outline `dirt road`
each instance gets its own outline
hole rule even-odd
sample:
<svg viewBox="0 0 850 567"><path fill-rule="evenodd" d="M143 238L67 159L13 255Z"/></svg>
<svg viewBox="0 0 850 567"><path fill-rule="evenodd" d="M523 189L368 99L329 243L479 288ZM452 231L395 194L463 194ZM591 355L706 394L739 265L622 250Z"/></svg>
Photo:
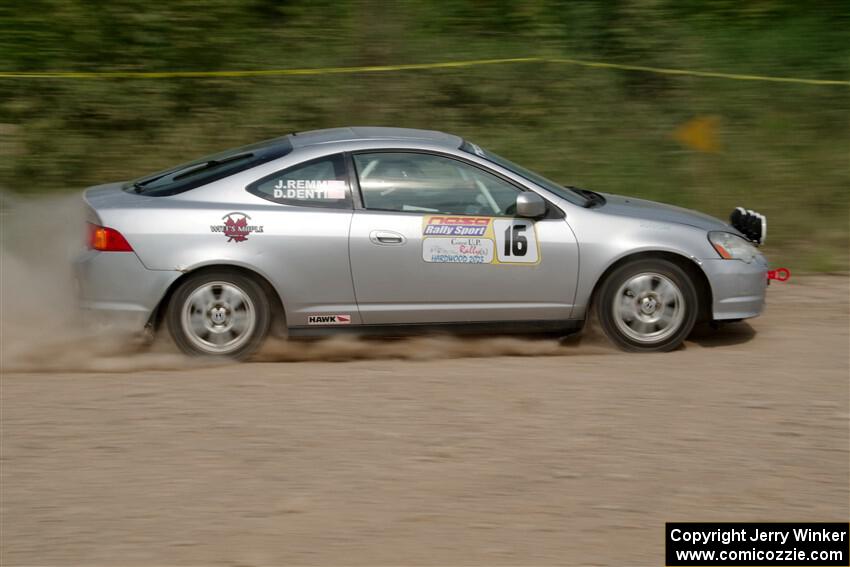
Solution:
<svg viewBox="0 0 850 567"><path fill-rule="evenodd" d="M126 365L137 372L6 373L2 378L2 565L416 565L663 565L663 522L679 520L847 520L850 498L848 324L848 277L817 277L771 286L768 312L760 319L696 337L684 350L665 355L624 355L586 341L561 348L550 341L472 343L467 352L447 341L398 343L372 361L261 363L168 370L169 365ZM485 356L537 348L537 357ZM299 358L272 352L265 360ZM422 356L410 355L424 345L432 349ZM343 359L369 357L362 349ZM332 356L332 349L304 357ZM440 358L440 348L456 358ZM425 360L393 360L396 355Z"/></svg>

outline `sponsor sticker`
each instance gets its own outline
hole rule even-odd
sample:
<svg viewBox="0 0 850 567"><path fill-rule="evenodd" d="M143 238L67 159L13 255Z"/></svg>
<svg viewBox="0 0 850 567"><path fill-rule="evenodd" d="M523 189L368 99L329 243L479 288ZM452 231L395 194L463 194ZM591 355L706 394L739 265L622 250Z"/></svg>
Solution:
<svg viewBox="0 0 850 567"><path fill-rule="evenodd" d="M479 264L492 263L494 254L494 244L492 240L483 238L447 237L425 237L423 241L423 261L431 263L456 263Z"/></svg>
<svg viewBox="0 0 850 567"><path fill-rule="evenodd" d="M423 223L422 256L424 261L430 263L503 264L521 264L532 265L540 262L540 253L535 223L529 219L436 215L425 216Z"/></svg>
<svg viewBox="0 0 850 567"><path fill-rule="evenodd" d="M222 223L210 225L211 232L216 233L221 233L228 239L227 242L242 242L246 241L251 233L263 233L264 229L263 225L249 224L251 217L245 213L237 212L231 212L222 217Z"/></svg>
<svg viewBox="0 0 850 567"><path fill-rule="evenodd" d="M431 216L425 218L425 224L423 230L423 235L426 236L484 236L490 223L490 219L486 217L467 217L445 216Z"/></svg>
<svg viewBox="0 0 850 567"><path fill-rule="evenodd" d="M308 325L346 325L351 323L351 315L337 314L339 315L308 315Z"/></svg>

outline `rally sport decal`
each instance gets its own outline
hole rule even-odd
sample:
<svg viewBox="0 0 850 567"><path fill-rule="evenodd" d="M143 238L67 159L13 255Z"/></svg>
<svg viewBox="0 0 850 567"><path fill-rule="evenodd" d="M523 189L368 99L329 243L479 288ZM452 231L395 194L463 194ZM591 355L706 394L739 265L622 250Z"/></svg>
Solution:
<svg viewBox="0 0 850 567"><path fill-rule="evenodd" d="M450 216L434 215L425 217L423 221L422 255L424 262L437 263L492 264L537 264L540 260L540 256L535 223L528 219Z"/></svg>

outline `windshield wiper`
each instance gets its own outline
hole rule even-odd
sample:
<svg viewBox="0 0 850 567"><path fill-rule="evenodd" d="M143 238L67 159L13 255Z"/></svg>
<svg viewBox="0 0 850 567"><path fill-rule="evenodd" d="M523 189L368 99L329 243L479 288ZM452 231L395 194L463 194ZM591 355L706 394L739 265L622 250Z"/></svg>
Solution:
<svg viewBox="0 0 850 567"><path fill-rule="evenodd" d="M586 208L591 208L597 204L602 205L606 203L605 197L598 193L590 190L569 186L565 187L578 193L586 199L584 206Z"/></svg>
<svg viewBox="0 0 850 567"><path fill-rule="evenodd" d="M170 175L173 182L184 178L194 173L208 169L212 167L235 161L246 159L254 156L252 152L248 152L222 158L193 164L174 170L169 171L150 177L141 179L133 182L132 185L136 193L142 193L146 185L162 178Z"/></svg>
<svg viewBox="0 0 850 567"><path fill-rule="evenodd" d="M253 157L254 154L249 152L235 155L220 159L212 160L188 166L185 168L174 173L172 179L175 181L186 177L194 173L220 165Z"/></svg>

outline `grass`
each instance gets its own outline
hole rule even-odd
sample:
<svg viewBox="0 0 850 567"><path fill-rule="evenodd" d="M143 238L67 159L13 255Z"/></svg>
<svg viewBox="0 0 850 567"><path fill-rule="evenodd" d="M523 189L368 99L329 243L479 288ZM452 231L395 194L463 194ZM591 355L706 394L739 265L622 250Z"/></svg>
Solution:
<svg viewBox="0 0 850 567"><path fill-rule="evenodd" d="M459 134L557 180L602 191L633 195L693 208L724 218L738 204L765 213L771 223L766 251L775 264L805 271L846 271L850 266L850 88L751 82L596 69L548 63L525 63L471 68L321 76L195 80L0 80L0 187L19 192L78 191L88 185L140 175L214 151L293 131L354 124L388 125L437 129ZM656 1L514 3L494 0L435 4L407 2L286 3L247 0L211 2L202 12L180 3L152 3L143 13L121 0L95 8L84 2L56 0L19 4L0 14L0 68L27 70L200 70L365 65L527 56L561 56L677 68L847 80L850 69L850 6L827 2L817 12L791 3L660 2ZM672 135L683 123L708 116L717 122L718 151L705 153L683 145Z"/></svg>

